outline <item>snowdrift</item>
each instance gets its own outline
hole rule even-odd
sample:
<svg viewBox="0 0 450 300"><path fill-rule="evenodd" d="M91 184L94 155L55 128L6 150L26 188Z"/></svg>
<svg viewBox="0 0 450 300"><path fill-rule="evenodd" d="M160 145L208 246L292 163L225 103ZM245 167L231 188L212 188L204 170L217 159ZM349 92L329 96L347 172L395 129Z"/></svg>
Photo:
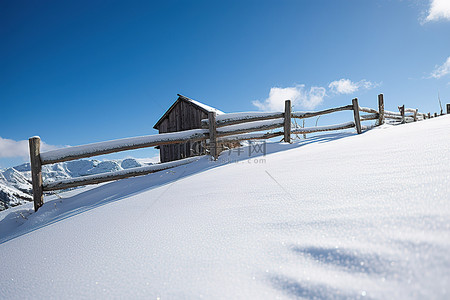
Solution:
<svg viewBox="0 0 450 300"><path fill-rule="evenodd" d="M255 145L222 153L217 162L211 162L205 157L194 163L158 173L123 180L64 194L62 199L48 199L37 213L32 213L32 203L0 212L0 298L10 299L35 298L156 298L183 299L187 298L244 299L303 298L330 299L354 298L397 299L448 299L450 278L450 143L449 135L450 115L439 118L397 126L383 125L359 135L348 133L323 135L291 144L266 144L264 148ZM265 147L267 155L260 153Z"/></svg>

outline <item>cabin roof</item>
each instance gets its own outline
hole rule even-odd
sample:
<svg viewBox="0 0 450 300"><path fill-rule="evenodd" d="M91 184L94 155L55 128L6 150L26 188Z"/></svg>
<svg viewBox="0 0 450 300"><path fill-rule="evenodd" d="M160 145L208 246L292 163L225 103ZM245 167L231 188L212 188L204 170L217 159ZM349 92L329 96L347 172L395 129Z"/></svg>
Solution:
<svg viewBox="0 0 450 300"><path fill-rule="evenodd" d="M154 129L158 129L159 124L163 121L179 102L184 101L189 103L197 107L206 113L211 112L216 112L216 114L224 114L224 112L212 107L197 101L189 98L180 94L177 94L178 98L155 124L153 127Z"/></svg>

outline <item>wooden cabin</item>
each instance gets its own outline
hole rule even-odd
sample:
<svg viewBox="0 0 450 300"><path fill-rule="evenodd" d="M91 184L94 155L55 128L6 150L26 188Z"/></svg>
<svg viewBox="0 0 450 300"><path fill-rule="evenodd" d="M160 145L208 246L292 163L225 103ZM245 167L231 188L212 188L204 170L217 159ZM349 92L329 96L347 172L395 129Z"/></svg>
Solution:
<svg viewBox="0 0 450 300"><path fill-rule="evenodd" d="M208 112L213 111L217 114L223 114L223 112L192 99L178 94L178 98L155 124L153 128L157 129L161 133L174 132L201 128L201 119L208 119ZM159 147L160 151L160 162L166 162L176 160L193 156L205 154L206 152L204 142L200 141L188 142L180 144L162 145Z"/></svg>

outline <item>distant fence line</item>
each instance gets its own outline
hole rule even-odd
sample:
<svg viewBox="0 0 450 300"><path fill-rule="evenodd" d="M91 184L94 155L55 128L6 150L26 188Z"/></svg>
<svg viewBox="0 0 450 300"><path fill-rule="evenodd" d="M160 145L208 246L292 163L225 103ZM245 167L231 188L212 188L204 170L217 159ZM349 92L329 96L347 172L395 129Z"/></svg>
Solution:
<svg viewBox="0 0 450 300"><path fill-rule="evenodd" d="M358 134L368 127L361 126L362 121L376 120L376 125L382 125L386 119L392 119L404 123L424 120L432 117L430 113L426 114L418 112L418 109L407 108L403 105L398 107L399 112L385 111L383 94L379 94L378 99L378 110L358 106L358 98L352 99L352 104L324 110L311 112L291 112L291 100L285 100L285 112L255 112L233 113L217 115L213 112L209 112L208 119L202 120L202 128L176 132L129 138L70 147L40 153L40 138L36 136L29 139L34 208L36 212L44 203L44 192L91 184L96 184L131 177L144 175L194 162L198 158L194 157L149 166L139 167L118 171L62 180L48 183L44 183L42 177L42 165L50 164L123 151L193 141L209 141L208 146L210 155L216 160L220 155L220 143L256 139L268 139L279 136L284 136L284 141L290 143L292 134L303 134L328 131L341 130L355 127ZM305 119L346 110L353 111L354 121L327 126L320 126L305 128L291 128L291 119ZM283 127L282 131L260 133L260 131L275 129ZM450 110L450 105L447 103L447 114ZM360 112L368 113L360 116ZM438 116L435 112L434 117Z"/></svg>

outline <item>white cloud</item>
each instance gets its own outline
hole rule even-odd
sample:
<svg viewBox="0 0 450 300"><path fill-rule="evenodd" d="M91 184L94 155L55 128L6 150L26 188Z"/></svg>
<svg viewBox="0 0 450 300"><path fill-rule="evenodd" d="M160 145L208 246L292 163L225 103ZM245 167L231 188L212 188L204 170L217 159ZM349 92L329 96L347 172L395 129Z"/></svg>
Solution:
<svg viewBox="0 0 450 300"><path fill-rule="evenodd" d="M326 89L323 87L311 87L308 91L305 87L303 84L285 88L274 87L270 89L269 96L266 100L262 102L258 100L253 101L252 104L259 108L260 110L269 111L284 111L284 106L285 100L291 100L292 106L300 106L307 109L313 109L322 103L324 98L326 94Z"/></svg>
<svg viewBox="0 0 450 300"><path fill-rule="evenodd" d="M379 85L378 83L373 83L364 79L358 82L353 82L349 79L339 79L341 80L332 81L328 86L328 87L332 93L337 94L351 94L359 90L360 89L368 89L373 88Z"/></svg>
<svg viewBox="0 0 450 300"><path fill-rule="evenodd" d="M436 78L440 78L450 73L450 55L445 62L440 66L435 66L435 70L431 73L431 77Z"/></svg>
<svg viewBox="0 0 450 300"><path fill-rule="evenodd" d="M430 3L430 7L428 11L428 14L424 21L425 22L441 20L441 19L446 20L450 20L450 1L448 0L431 0Z"/></svg>
<svg viewBox="0 0 450 300"><path fill-rule="evenodd" d="M304 109L314 109L321 104L326 96L329 96L343 94L351 94L362 89L370 89L378 86L381 84L371 82L364 79L357 82L353 82L348 79L342 79L331 82L328 86L330 94L327 94L327 89L323 87L312 86L309 90L302 84L284 88L276 87L271 88L267 99L263 101L256 100L251 103L262 111L284 111L285 100L291 100L293 106L300 107Z"/></svg>
<svg viewBox="0 0 450 300"><path fill-rule="evenodd" d="M6 139L0 137L0 158L7 158L20 157L25 159L29 157L29 151L28 140L14 141L16 140ZM49 145L41 141L41 151L48 151L53 149L60 148L55 146Z"/></svg>

